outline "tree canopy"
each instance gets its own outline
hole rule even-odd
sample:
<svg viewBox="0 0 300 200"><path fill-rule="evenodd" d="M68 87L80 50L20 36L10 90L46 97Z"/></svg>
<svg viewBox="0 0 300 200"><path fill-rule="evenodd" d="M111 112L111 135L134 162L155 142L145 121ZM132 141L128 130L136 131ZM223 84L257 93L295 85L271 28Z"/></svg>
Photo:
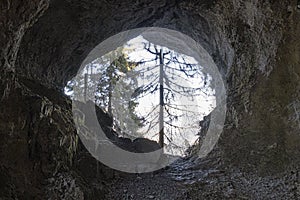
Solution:
<svg viewBox="0 0 300 200"><path fill-rule="evenodd" d="M147 137L158 141L169 153L182 155L187 148L193 143L200 128L199 123L200 119L214 108L214 90L211 84L211 77L203 71L201 66L191 57L176 52L165 47L154 44L142 38L137 38L130 41L119 49L101 57L88 64L83 71L82 77L77 80L70 81L66 89L71 93L75 94L83 99L88 98L94 98L95 103L108 113L113 116L114 122L114 128L120 135L131 138L140 137ZM76 84L78 91L72 90ZM90 87L96 89L93 91L88 91Z"/></svg>

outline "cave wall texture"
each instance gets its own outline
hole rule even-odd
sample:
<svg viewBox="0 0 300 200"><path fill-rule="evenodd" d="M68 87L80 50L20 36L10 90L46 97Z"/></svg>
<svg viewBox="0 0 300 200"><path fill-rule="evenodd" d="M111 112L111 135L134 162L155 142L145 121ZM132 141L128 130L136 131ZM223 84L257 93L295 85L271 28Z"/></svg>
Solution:
<svg viewBox="0 0 300 200"><path fill-rule="evenodd" d="M78 176L71 173L68 169L74 168L72 164L77 147L78 139L72 122L70 101L63 95L62 88L76 73L85 56L100 42L118 32L134 28L154 26L168 28L183 32L199 42L211 55L221 71L225 81L228 95L228 110L224 132L218 145L225 166L233 166L245 170L256 170L263 175L284 171L289 165L298 165L300 156L300 83L300 9L297 9L297 0L284 0L280 1L270 0L263 1L255 0L198 0L150 0L110 0L34 0L22 1L2 0L0 4L0 100L0 137L0 196L9 198L30 199L37 196L43 197L45 188L54 188L49 192L53 197L56 185L60 185L61 175L74 180ZM69 189L79 199L94 191L84 185L78 186L74 185Z"/></svg>

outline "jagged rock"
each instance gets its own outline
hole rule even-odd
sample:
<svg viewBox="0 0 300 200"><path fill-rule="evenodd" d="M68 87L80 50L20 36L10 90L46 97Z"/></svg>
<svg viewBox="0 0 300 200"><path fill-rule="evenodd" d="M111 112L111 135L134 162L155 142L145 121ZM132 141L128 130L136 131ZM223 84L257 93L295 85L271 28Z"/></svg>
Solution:
<svg viewBox="0 0 300 200"><path fill-rule="evenodd" d="M218 165L222 164L224 168L236 167L245 172L254 171L263 176L273 175L286 170L289 165L299 165L300 151L299 91L300 73L299 61L300 49L300 12L296 1L283 0L279 1L236 0L220 1L194 0L182 1L152 0L138 1L126 0L122 1L88 0L40 0L18 1L0 1L0 119L0 156L1 198L12 199L44 199L47 188L44 183L56 174L65 170L81 174L75 169L70 169L74 159L80 160L80 151L87 151L82 147L76 148L76 134L72 121L70 104L63 94L63 87L76 73L81 63L91 49L106 38L121 31L139 27L156 26L178 30L190 36L205 48L218 66L227 88L227 112L226 125L217 148L220 154ZM88 188L84 175L74 177L67 173L64 178L72 177L79 182L80 191L90 198L103 191L99 182L97 187ZM286 188L279 197L293 198L285 194L291 192ZM221 197L230 198L235 191L224 194L219 193ZM149 141L145 141L150 149L157 145ZM265 197L276 198L270 191ZM245 190L257 190L253 187L245 187ZM116 142L123 140L111 135ZM95 179L87 179L92 183ZM292 192L296 198L297 192ZM219 192L223 190L220 185Z"/></svg>

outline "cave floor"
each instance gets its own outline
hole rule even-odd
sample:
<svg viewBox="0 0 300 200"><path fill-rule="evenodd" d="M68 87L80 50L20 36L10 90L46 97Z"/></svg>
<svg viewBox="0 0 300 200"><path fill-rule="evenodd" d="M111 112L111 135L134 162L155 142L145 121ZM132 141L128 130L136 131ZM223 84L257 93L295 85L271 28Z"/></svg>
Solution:
<svg viewBox="0 0 300 200"><path fill-rule="evenodd" d="M210 183L205 178L209 176L219 177L223 175L223 171L212 169L207 170L199 169L192 161L181 159L164 169L155 172L144 174L128 174L119 177L109 184L109 192L106 196L106 199L127 199L134 200L149 199L164 200L187 199L197 199L208 198L211 191L206 191L209 193L202 192L202 190L197 186ZM223 195L212 196L212 199L224 197L225 192ZM231 196L227 193L227 197Z"/></svg>
<svg viewBox="0 0 300 200"><path fill-rule="evenodd" d="M131 175L125 178L121 178L117 180L112 184L110 186L110 192L107 194L106 199L125 199L123 200L130 199L138 200L145 199L188 199L183 197L186 195L186 189L185 185L181 182L173 180L171 177L165 175L164 171L156 174L151 174Z"/></svg>
<svg viewBox="0 0 300 200"><path fill-rule="evenodd" d="M221 169L216 167L212 167L211 162L208 164L204 162L194 161L187 159L181 159L164 169L152 173L142 174L123 174L108 185L109 191L105 199L112 200L142 200L146 199L165 200L169 200L220 199L299 199L300 189L297 185L299 178L299 174L298 170L294 170L273 176L260 177L255 173L249 173L241 172L237 169Z"/></svg>

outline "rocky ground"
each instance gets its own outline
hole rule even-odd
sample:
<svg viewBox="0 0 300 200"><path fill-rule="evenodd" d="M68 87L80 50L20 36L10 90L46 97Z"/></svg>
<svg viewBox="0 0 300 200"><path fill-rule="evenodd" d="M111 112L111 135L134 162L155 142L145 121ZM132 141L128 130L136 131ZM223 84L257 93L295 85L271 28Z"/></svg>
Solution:
<svg viewBox="0 0 300 200"><path fill-rule="evenodd" d="M223 170L219 169L207 169L204 162L200 164L189 159L181 159L176 162L167 168L154 173L144 174L139 174L123 175L116 179L112 183L108 185L109 191L104 199L117 199L136 200L145 199L166 200L187 199L185 200L208 199L293 199L300 199L300 185L299 170L292 169L285 173L279 174L275 176L261 177L254 173L243 173L238 170L228 169Z"/></svg>
<svg viewBox="0 0 300 200"><path fill-rule="evenodd" d="M186 189L185 185L181 182L176 181L169 176L166 176L165 172L160 172L155 174L146 174L140 175L134 174L130 175L125 178L123 177L116 180L109 186L110 190L106 197L108 199L133 199L154 199L158 200L167 199L187 199L184 196Z"/></svg>

